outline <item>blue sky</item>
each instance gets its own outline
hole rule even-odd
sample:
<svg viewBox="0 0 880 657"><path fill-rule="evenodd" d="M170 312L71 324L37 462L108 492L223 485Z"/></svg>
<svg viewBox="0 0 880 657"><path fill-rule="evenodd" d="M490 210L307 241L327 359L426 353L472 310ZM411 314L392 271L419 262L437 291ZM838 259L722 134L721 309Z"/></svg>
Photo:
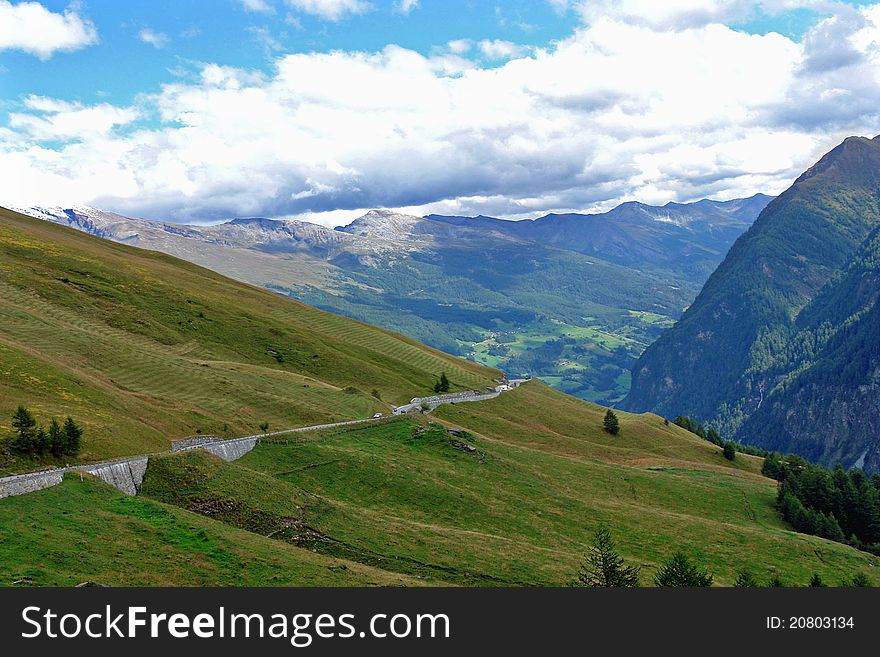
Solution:
<svg viewBox="0 0 880 657"><path fill-rule="evenodd" d="M123 212L182 221L208 221L239 214L304 217L330 223L373 206L524 218L549 211L600 209L632 198L657 203L778 191L827 147L849 133L878 133L880 10L873 4L816 0L682 0L660 4L652 0L268 0L34 1L0 0L0 174L0 203L91 204Z"/></svg>
<svg viewBox="0 0 880 657"><path fill-rule="evenodd" d="M271 13L247 11L239 0L154 0L135 2L112 0L91 0L81 3L79 12L92 22L100 35L99 44L45 62L23 52L8 51L0 53L0 63L7 71L0 79L3 98L8 101L29 93L94 103L109 98L121 103L131 102L138 93L154 90L194 62L214 62L239 67L269 70L276 53L342 50L377 51L391 42L429 55L433 49L455 39L500 39L514 42L543 45L569 35L579 23L573 14L554 10L549 3L530 0L513 0L498 3L475 0L427 0L406 14L394 9L396 2L372 2L373 9L333 22L276 1L267 0ZM159 48L139 40L141 30L150 30L167 41ZM63 0L43 0L42 5L60 14L71 4Z"/></svg>

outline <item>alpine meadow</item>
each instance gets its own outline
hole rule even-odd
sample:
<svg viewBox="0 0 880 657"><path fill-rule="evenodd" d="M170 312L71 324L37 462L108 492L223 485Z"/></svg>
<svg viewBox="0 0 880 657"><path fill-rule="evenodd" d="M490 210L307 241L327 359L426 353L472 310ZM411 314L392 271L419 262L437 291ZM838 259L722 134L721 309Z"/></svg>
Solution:
<svg viewBox="0 0 880 657"><path fill-rule="evenodd" d="M141 647L213 650L212 638L261 655L293 647L382 646L382 655L561 651L588 634L633 654L673 645L686 654L722 637L731 651L802 651L798 641L856 652L850 638L875 644L870 616L880 576L880 0L496 0L225 0L221 2L0 0L0 597L2 642L10 652Z"/></svg>

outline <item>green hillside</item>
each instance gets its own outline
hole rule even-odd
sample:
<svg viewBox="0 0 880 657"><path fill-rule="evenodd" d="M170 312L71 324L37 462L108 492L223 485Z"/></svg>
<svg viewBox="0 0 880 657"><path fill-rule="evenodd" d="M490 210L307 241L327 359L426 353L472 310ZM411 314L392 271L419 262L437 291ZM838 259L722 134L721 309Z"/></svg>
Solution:
<svg viewBox="0 0 880 657"><path fill-rule="evenodd" d="M418 580L300 549L141 497L127 497L102 482L70 476L61 485L21 497L0 499L0 586L73 586L85 582L131 586L363 586L416 585Z"/></svg>
<svg viewBox="0 0 880 657"><path fill-rule="evenodd" d="M740 455L731 466L718 448L655 416L621 414L622 432L615 438L601 431L601 409L532 383L490 402L442 407L435 419L423 416L396 418L377 425L319 431L267 440L242 459L229 464L198 450L151 460L140 498L126 498L98 482L73 480L38 494L0 500L0 582L7 584L28 574L33 585L89 579L109 583L227 583L243 567L242 583L321 585L339 583L342 575L353 585L386 583L499 586L566 585L573 579L596 527L608 524L626 558L641 565L644 585L671 552L681 548L711 569L718 585L730 585L743 567L765 582L774 574L791 585L805 584L815 571L827 582L838 584L860 571L880 585L880 559L852 548L788 530L774 509L776 483L757 474L758 460ZM98 519L80 535L74 535L77 525L93 515ZM149 574L131 572L139 553ZM466 428L465 435L451 436L446 426ZM180 572L165 560L180 559Z"/></svg>
<svg viewBox="0 0 880 657"><path fill-rule="evenodd" d="M83 461L167 449L170 440L197 433L231 435L255 432L262 422L281 428L362 417L427 392L444 370L456 389L489 384L499 373L426 347L404 337L320 310L229 279L174 258L109 242L46 222L0 209L0 403L0 435L9 431L8 421L17 404L27 404L41 421L71 415L86 425ZM33 466L0 454L0 474Z"/></svg>
<svg viewBox="0 0 880 657"><path fill-rule="evenodd" d="M759 475L760 461L743 455L727 462L720 449L653 415L620 414L621 433L616 437L602 431L603 408L554 391L536 380L490 401L442 406L433 415L400 417L372 424L267 438L244 458L229 464L199 451L151 458L140 496L130 499L90 477L69 476L63 485L33 494L0 499L0 585L68 585L88 580L104 584L499 585L565 585L573 580L595 528L607 523L626 558L643 565L643 584L674 551L683 549L715 573L717 584L731 584L740 569L749 568L764 582L774 573L791 584L804 584L813 572L836 584L861 571L880 585L880 558L785 528L774 507L776 482ZM47 223L4 212L0 218L1 401L4 419L17 403L27 403L41 419L70 413L87 426L84 458L162 450L171 438L194 432L245 432L264 419L276 427L364 415L428 389L441 370L459 387L487 384L497 372L441 354L395 335L271 295L169 257L124 247ZM6 456L7 470L45 465Z"/></svg>

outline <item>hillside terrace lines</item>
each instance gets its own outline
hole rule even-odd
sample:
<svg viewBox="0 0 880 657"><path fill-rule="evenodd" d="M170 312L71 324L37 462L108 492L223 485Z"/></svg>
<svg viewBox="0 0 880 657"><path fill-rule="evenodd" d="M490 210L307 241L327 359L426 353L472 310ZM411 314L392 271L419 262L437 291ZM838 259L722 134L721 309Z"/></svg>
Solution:
<svg viewBox="0 0 880 657"><path fill-rule="evenodd" d="M306 306L299 306L300 314L286 308L280 315L298 322L305 320L319 324L323 335L408 363L417 369L439 373L445 370L456 382L469 386L480 386L486 383L486 377L470 371L456 362L454 358L441 353L433 353L423 347L410 344L396 335L385 332L340 316L322 312ZM308 312L314 317L301 317Z"/></svg>
<svg viewBox="0 0 880 657"><path fill-rule="evenodd" d="M76 368L91 372L95 354L100 354L100 360L104 365L100 374L118 387L141 394L168 398L232 415L239 405L232 399L225 402L209 391L225 393L220 397L230 397L226 393L245 385L268 403L291 403L290 398L282 393L281 387L288 385L283 378L290 377L298 383L297 402L306 403L311 400L338 417L350 416L350 399L341 390L325 385L301 384L307 378L283 371L242 364L228 363L226 367L216 368L209 363L182 355L177 346L173 347L130 334L101 323L87 320L74 313L50 303L37 304L36 299L0 282L3 305L13 310L5 316L5 329L9 335L27 339L27 343L44 354L67 357L70 351L57 338L63 331L66 345L73 341L78 343ZM234 381L229 370L235 369Z"/></svg>
<svg viewBox="0 0 880 657"><path fill-rule="evenodd" d="M21 313L15 320L18 325L29 334L29 341L47 352L59 351L55 331L63 327L73 327L79 333L90 338L92 350L102 344L107 346L108 357L121 361L110 368L113 379L134 387L145 386L148 392L160 392L168 376L167 368L175 368L182 378L198 377L202 380L186 389L175 387L175 394L190 402L199 403L209 396L198 392L206 390L209 380L216 379L216 375L194 368L195 357L187 359L182 352L192 352L193 345L166 345L132 333L120 330L101 322L88 321L81 315L44 301L1 282L0 291L6 301ZM399 337L376 332L372 327L353 325L350 319L315 312L314 321L320 323L321 334L405 362L418 369L440 372L447 371L458 383L471 386L484 385L487 379L471 372L452 361L401 341ZM123 343L127 350L136 349L140 352L135 364L112 354L122 353L112 345ZM304 317L295 317L300 324Z"/></svg>

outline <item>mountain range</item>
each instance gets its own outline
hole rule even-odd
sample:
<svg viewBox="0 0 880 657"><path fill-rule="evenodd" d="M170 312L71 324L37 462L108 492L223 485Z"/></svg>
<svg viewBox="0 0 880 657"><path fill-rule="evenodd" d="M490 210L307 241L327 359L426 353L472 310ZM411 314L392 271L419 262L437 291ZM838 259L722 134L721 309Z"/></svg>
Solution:
<svg viewBox="0 0 880 657"><path fill-rule="evenodd" d="M561 393L533 380L490 400L441 406L431 413L386 417L367 423L263 437L250 453L230 463L201 450L167 452L173 440L188 437L230 437L349 419L366 419L429 391L443 372L455 391L493 385L502 373L430 348L398 334L317 309L168 255L124 245L0 208L0 475L151 453L138 494L131 497L87 474L68 473L58 486L0 500L0 586L73 586L80 584L147 586L564 586L574 582L597 529L609 528L621 557L641 567L641 584L646 585L673 554L683 550L712 572L716 585L732 585L745 567L764 583L775 576L790 585L806 583L814 573L829 582L850 581L857 572L877 585L880 557L844 544L791 531L775 509L777 482L761 475L761 460L742 453L729 461L719 447L655 415L620 412L616 436L602 428L607 409ZM84 429L79 455L31 454L14 449L10 419L19 403L28 407L41 425L72 415ZM261 230L250 223L221 229L228 235Z"/></svg>
<svg viewBox="0 0 880 657"><path fill-rule="evenodd" d="M746 199L652 206L628 202L606 213L551 215L528 221L509 221L488 217L413 216L377 209L336 230L303 221L240 218L212 226L190 226L131 218L90 208L26 208L23 212L118 242L167 253L325 309L403 333L432 346L517 375L537 376L559 389L586 399L611 404L621 400L629 387L629 371L636 357L690 304L704 281L738 235L748 227L771 197L759 195Z"/></svg>
<svg viewBox="0 0 880 657"><path fill-rule="evenodd" d="M632 388L622 407L635 411L651 410L669 416L690 415L743 442L775 450L796 452L821 464L863 467L868 472L880 471L880 310L877 305L880 287L880 138L851 137L829 152L764 209L752 227L740 237L680 320L645 351L633 369Z"/></svg>

